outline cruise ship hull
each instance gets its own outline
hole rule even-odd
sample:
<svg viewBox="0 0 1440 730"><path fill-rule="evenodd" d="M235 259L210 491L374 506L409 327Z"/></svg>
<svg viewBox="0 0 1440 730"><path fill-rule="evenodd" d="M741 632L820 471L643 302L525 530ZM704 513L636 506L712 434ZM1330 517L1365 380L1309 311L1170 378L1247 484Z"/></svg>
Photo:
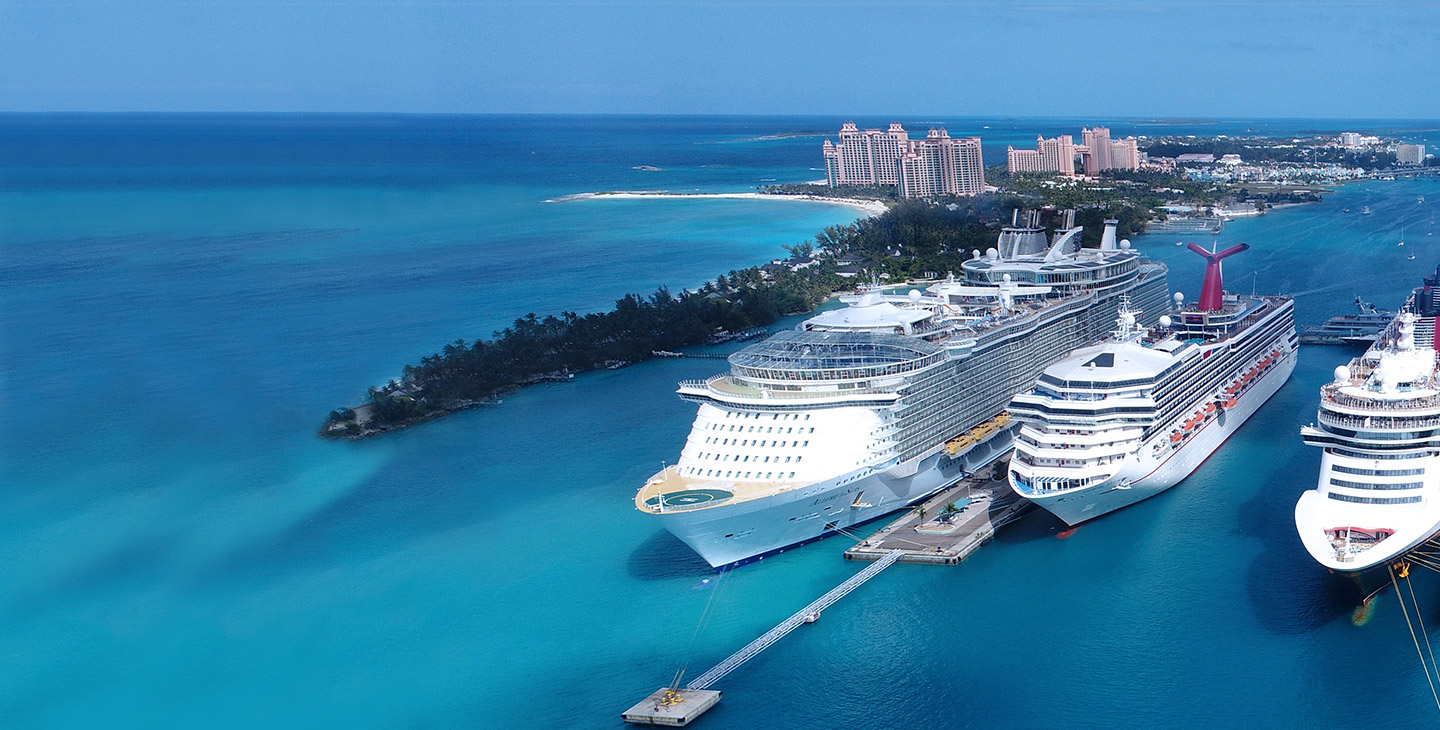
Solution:
<svg viewBox="0 0 1440 730"><path fill-rule="evenodd" d="M668 511L657 515L665 528L717 569L750 563L884 516L919 501L955 483L1009 452L1017 425L996 432L994 436L955 458L942 451L921 460L914 472L902 477L892 477L887 469L846 483L855 472L776 495L727 506L723 509L706 508Z"/></svg>
<svg viewBox="0 0 1440 730"><path fill-rule="evenodd" d="M1102 516L1160 493L1188 477L1286 383L1297 361L1297 350L1291 349L1286 357L1257 380L1256 384L1239 398L1235 407L1222 412L1193 435L1178 449L1169 449L1169 429L1163 429L1129 455L1114 475L1092 486L1060 492L1035 492L1019 489L1020 494L1073 526Z"/></svg>

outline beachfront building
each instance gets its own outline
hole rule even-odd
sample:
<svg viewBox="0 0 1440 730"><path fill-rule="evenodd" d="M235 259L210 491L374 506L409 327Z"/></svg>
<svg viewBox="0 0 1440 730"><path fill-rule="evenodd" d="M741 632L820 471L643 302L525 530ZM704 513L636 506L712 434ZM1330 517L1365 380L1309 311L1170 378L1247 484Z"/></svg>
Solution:
<svg viewBox="0 0 1440 730"><path fill-rule="evenodd" d="M1123 170L1139 170L1141 163L1141 154L1138 148L1138 141L1132 137L1124 139L1111 141L1110 169Z"/></svg>
<svg viewBox="0 0 1440 730"><path fill-rule="evenodd" d="M892 122L887 130L871 129L859 130L853 122L845 122L840 130L838 144L825 139L823 150L829 183L832 187L841 185L892 186L898 184L898 160L909 149L908 135L899 122Z"/></svg>
<svg viewBox="0 0 1440 730"><path fill-rule="evenodd" d="M1061 135L1050 139L1037 135L1036 150L1017 150L1012 147L1007 148L1007 167L1011 173L1036 172L1049 172L1070 175L1074 175L1074 166L1075 146L1071 135Z"/></svg>
<svg viewBox="0 0 1440 730"><path fill-rule="evenodd" d="M899 196L906 198L922 198L949 195L974 196L984 191L983 164L980 137L951 138L945 129L931 129L924 140L910 142L906 153L900 157L898 168Z"/></svg>
<svg viewBox="0 0 1440 730"><path fill-rule="evenodd" d="M1084 156L1084 171L1086 175L1095 175L1104 170L1111 169L1111 150L1110 129L1098 126L1094 128L1082 128L1082 137L1083 145L1089 153Z"/></svg>
<svg viewBox="0 0 1440 730"><path fill-rule="evenodd" d="M1408 165L1418 165L1423 164L1425 156L1425 146L1422 144L1399 144L1396 149L1397 164Z"/></svg>
<svg viewBox="0 0 1440 730"><path fill-rule="evenodd" d="M1042 171L1039 150L1018 150L1010 145L1007 149L1007 168L1010 173L1026 173Z"/></svg>
<svg viewBox="0 0 1440 730"><path fill-rule="evenodd" d="M951 138L945 129L931 129L924 140L909 140L908 134L898 122L892 122L887 130L871 129L860 131L853 122L844 122L837 142L825 140L823 150L829 185L898 186L901 197L930 197L946 195L977 195L984 190L983 165L979 137Z"/></svg>

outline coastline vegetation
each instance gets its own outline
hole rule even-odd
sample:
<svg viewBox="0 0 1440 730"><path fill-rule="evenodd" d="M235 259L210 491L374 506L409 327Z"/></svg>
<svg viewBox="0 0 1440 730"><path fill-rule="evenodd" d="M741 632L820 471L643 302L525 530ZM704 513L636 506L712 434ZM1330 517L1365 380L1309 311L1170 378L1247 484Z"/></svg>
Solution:
<svg viewBox="0 0 1440 730"><path fill-rule="evenodd" d="M731 271L692 291L675 293L663 288L648 295L626 294L611 311L581 315L573 312L544 316L531 313L484 340L457 340L404 369L400 378L369 390L364 404L333 410L319 432L326 437L362 437L417 423L444 414L493 402L507 390L602 368L614 368L649 359L658 351L673 351L771 324L782 316L810 312L835 292L852 288L857 280L839 275L842 259L861 262L864 269L882 279L897 280L956 271L964 260L992 245L1012 208L1035 203L1019 196L990 194L943 204L917 201L899 201L882 215L824 229L811 240L787 247L792 255L787 262Z"/></svg>

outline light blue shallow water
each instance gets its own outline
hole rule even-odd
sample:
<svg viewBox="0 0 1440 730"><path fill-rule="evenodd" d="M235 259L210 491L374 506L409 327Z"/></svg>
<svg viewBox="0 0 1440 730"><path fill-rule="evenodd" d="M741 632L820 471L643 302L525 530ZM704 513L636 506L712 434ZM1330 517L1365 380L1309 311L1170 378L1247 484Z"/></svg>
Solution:
<svg viewBox="0 0 1440 730"><path fill-rule="evenodd" d="M680 187L739 190L764 179L809 180L815 140L699 144L806 128L813 120L450 120L424 133L423 120L385 121L395 140L351 119L351 129L224 127L111 129L105 155L48 151L38 139L105 136L72 120L5 121L0 204L3 329L0 400L0 550L11 557L0 577L0 717L6 727L617 727L619 711L659 685L688 657L695 674L854 572L835 538L740 569L723 580L629 504L635 488L683 443L694 410L672 395L675 381L714 373L716 361L659 361L514 393L504 403L363 443L323 443L311 435L322 413L452 338L482 335L527 311L598 310L625 291L694 284L718 272L780 254L778 247L855 213L819 205L733 201L542 201L592 189L651 187L633 164L661 165ZM1344 724L1432 727L1435 715L1397 604L1385 595L1367 627L1351 626L1352 591L1314 568L1294 537L1290 509L1314 479L1319 457L1299 444L1297 426L1312 419L1316 389L1347 351L1308 347L1291 383L1192 478L1164 495L1055 539L1058 522L1035 513L959 568L896 566L724 681L725 700L703 722L718 727L1164 727ZM1440 258L1429 220L1440 211L1440 183L1397 181L1352 185L1315 204L1231 224L1218 243L1251 242L1253 250L1226 263L1231 288L1292 292L1305 323L1347 310L1355 293L1392 307ZM519 155L559 134L595 141L599 152L540 174ZM1171 265L1171 284L1197 294L1200 260L1158 234L1135 243ZM1440 585L1423 575L1416 585L1435 629ZM485 144L501 144L520 160L483 163ZM718 582L715 617L691 640ZM717 169L713 149L747 148Z"/></svg>

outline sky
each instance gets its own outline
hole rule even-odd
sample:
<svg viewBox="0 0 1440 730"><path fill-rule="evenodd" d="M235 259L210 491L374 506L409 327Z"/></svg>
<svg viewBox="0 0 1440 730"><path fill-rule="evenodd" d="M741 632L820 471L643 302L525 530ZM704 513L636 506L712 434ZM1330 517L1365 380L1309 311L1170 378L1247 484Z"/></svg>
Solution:
<svg viewBox="0 0 1440 730"><path fill-rule="evenodd" d="M508 113L632 113L1018 116L1440 118L1440 2L1237 2L1194 0L1139 2L860 2L687 0L596 2L517 2L369 0L0 0L0 111L322 111Z"/></svg>

